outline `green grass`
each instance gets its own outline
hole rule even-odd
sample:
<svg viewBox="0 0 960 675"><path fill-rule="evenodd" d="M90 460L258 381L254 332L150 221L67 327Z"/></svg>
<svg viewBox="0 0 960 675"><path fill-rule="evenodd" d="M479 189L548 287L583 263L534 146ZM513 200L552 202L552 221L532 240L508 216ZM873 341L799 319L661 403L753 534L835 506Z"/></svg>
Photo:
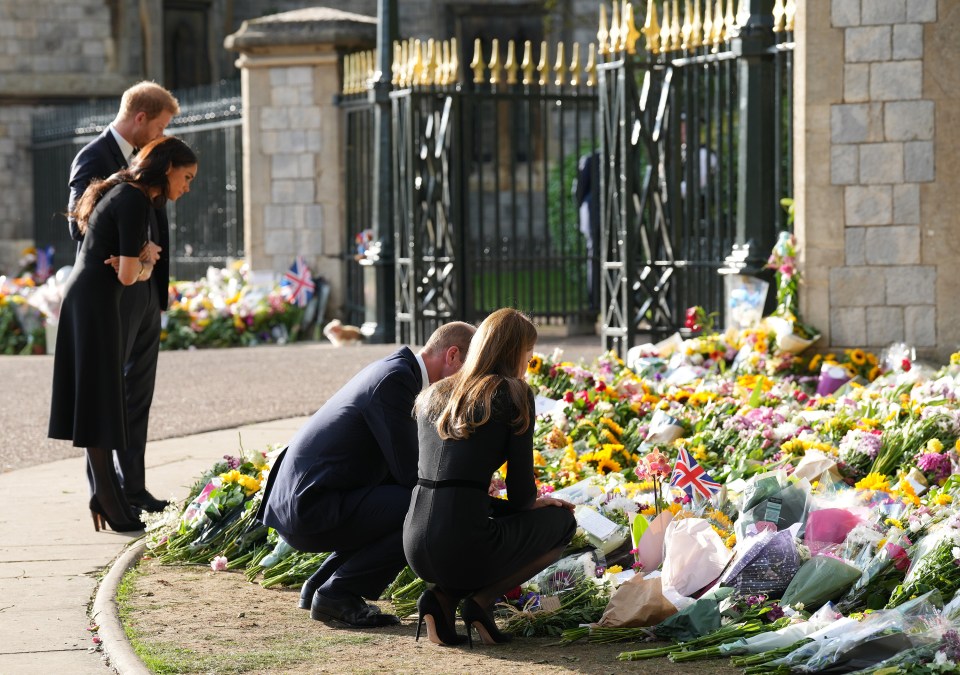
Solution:
<svg viewBox="0 0 960 675"><path fill-rule="evenodd" d="M480 312L488 312L506 306L511 306L533 315L572 313L584 308L586 304L586 288L585 271L577 274L571 269L559 269L485 270L474 275L474 305Z"/></svg>
<svg viewBox="0 0 960 675"><path fill-rule="evenodd" d="M137 631L133 620L136 614L133 598L140 598L136 586L143 572L136 566L125 574L118 588L117 597L119 618L129 641L135 652L150 671L162 675L202 673L232 674L293 666L309 661L316 661L326 649L340 645L360 645L374 641L375 635L353 635L330 637L317 637L304 640L300 636L276 635L259 636L246 645L224 640L221 648L209 653L201 653L174 643L148 640ZM212 634L205 637L206 643L218 643L217 635Z"/></svg>

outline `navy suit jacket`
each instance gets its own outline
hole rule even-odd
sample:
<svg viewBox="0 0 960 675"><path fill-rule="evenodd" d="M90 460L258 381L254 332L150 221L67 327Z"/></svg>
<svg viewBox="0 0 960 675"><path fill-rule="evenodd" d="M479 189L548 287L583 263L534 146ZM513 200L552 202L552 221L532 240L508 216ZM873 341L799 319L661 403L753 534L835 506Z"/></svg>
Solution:
<svg viewBox="0 0 960 675"><path fill-rule="evenodd" d="M406 346L391 355L366 367L327 401L297 433L272 468L258 516L265 524L282 533L310 534L322 532L338 524L375 487L382 484L396 484L412 489L417 483L418 453L417 425L412 413L415 398L421 390L422 373L413 352Z"/></svg>
<svg viewBox="0 0 960 675"><path fill-rule="evenodd" d="M69 182L70 192L67 211L72 213L87 187L93 180L106 178L127 166L125 159L109 127L88 144L77 154L72 163ZM169 268L169 225L165 208L155 209L158 234L157 244L163 249L149 281L157 294L161 310L166 310L168 303ZM68 215L68 224L71 238L78 242L82 242L83 236L79 230L75 219Z"/></svg>

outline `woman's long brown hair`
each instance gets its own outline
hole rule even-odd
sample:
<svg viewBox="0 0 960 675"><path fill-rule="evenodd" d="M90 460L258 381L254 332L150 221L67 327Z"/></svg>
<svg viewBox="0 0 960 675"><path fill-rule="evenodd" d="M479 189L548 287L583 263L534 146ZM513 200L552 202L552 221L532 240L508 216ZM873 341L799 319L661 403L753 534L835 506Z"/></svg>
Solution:
<svg viewBox="0 0 960 675"><path fill-rule="evenodd" d="M137 155L132 165L103 180L94 181L90 183L77 204L76 211L71 214L77 220L79 231L85 232L91 215L97 204L106 192L117 184L124 182L135 184L142 188L161 187L160 195L153 201L154 207L159 208L166 204L168 183L167 169L198 164L197 155L182 139L172 136L158 138L145 146Z"/></svg>
<svg viewBox="0 0 960 675"><path fill-rule="evenodd" d="M517 434L525 432L531 423L532 412L529 400L530 387L518 374L526 354L536 343L537 331L530 319L517 310L507 308L495 311L482 322L473 338L463 366L459 372L437 383L418 397L415 408L416 414L433 420L441 439L465 439L491 418L493 396L502 383L506 383L510 398L519 415L511 422Z"/></svg>

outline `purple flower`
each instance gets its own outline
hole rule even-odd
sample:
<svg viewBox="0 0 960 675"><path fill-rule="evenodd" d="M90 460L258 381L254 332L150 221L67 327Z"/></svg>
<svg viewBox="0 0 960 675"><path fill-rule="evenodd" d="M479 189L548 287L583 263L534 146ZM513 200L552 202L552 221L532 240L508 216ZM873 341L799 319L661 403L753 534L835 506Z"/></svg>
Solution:
<svg viewBox="0 0 960 675"><path fill-rule="evenodd" d="M773 604L770 608L765 617L768 622L772 622L776 621L781 618L785 615L784 611L779 604Z"/></svg>
<svg viewBox="0 0 960 675"><path fill-rule="evenodd" d="M918 468L926 474L932 474L938 482L942 481L949 477L952 469L950 459L947 455L935 453L922 453L916 459Z"/></svg>
<svg viewBox="0 0 960 675"><path fill-rule="evenodd" d="M240 459L227 454L222 457L226 462L230 470L239 468L241 463Z"/></svg>
<svg viewBox="0 0 960 675"><path fill-rule="evenodd" d="M598 565L595 569L595 576L598 578L602 578L606 572L606 568L602 565Z"/></svg>
<svg viewBox="0 0 960 675"><path fill-rule="evenodd" d="M950 660L955 662L960 660L960 635L956 630L952 629L947 631L943 635L943 642L946 655Z"/></svg>

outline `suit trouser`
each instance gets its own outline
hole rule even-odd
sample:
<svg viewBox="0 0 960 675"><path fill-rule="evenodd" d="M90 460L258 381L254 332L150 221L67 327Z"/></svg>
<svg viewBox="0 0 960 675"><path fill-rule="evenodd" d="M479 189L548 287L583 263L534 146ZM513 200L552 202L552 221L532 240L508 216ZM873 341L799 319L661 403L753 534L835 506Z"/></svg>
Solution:
<svg viewBox="0 0 960 675"><path fill-rule="evenodd" d="M371 490L359 503L356 508L335 526L320 533L308 534L281 534L290 545L299 550L309 552L332 552L313 579L327 578L318 591L336 597L345 593L376 600L406 564L402 541L403 524L410 502L412 490L398 485L380 485Z"/></svg>
<svg viewBox="0 0 960 675"><path fill-rule="evenodd" d="M134 494L145 490L145 454L149 417L155 386L161 328L159 303L154 281L134 283L123 291L120 306L122 333L125 345L124 364L124 377L127 411L127 448L116 448L116 463L125 494Z"/></svg>

